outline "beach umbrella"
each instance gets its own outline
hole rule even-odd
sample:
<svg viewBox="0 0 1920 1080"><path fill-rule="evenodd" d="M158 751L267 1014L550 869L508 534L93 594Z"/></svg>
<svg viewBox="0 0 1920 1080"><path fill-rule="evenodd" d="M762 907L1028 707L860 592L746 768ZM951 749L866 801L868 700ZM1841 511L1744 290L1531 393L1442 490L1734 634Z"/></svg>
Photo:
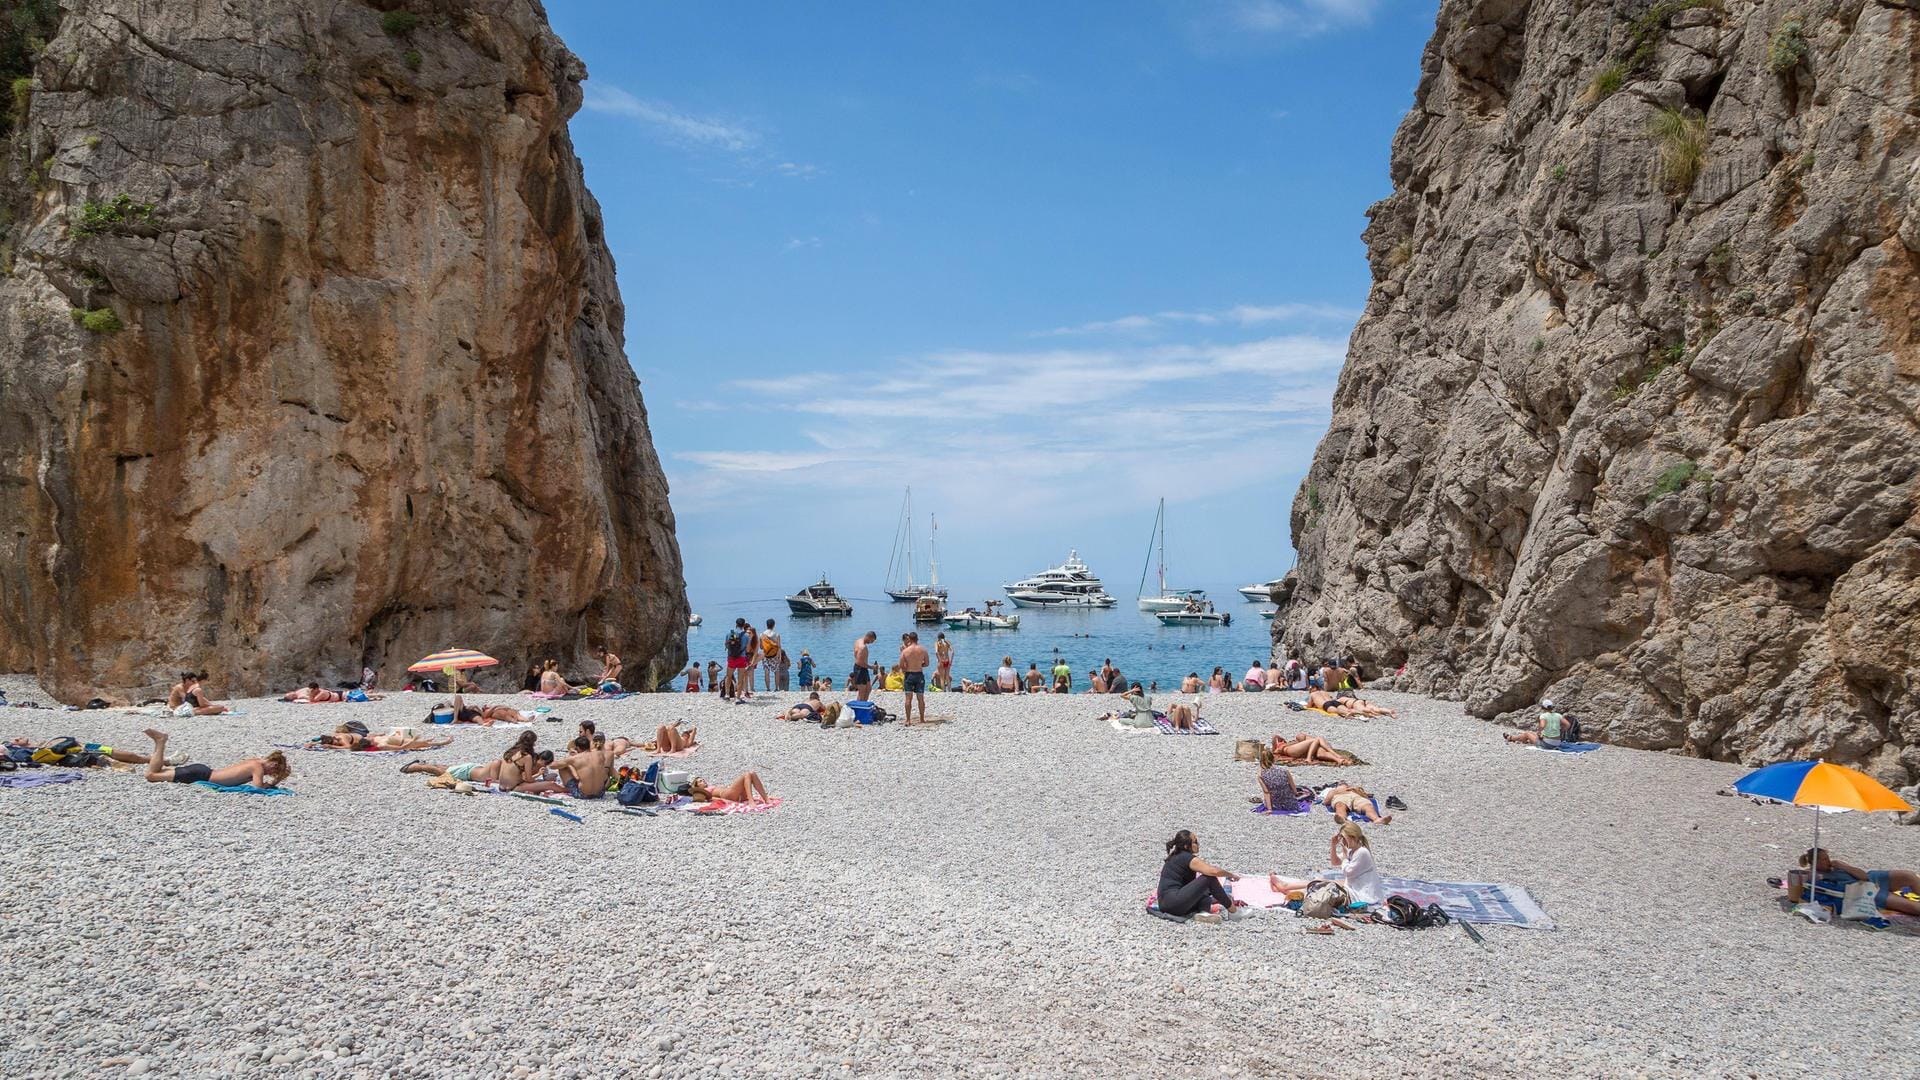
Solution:
<svg viewBox="0 0 1920 1080"><path fill-rule="evenodd" d="M1853 769L1820 761L1791 761L1763 767L1742 778L1734 784L1734 789L1745 794L1814 808L1814 861L1818 863L1820 819L1824 810L1875 812L1880 811L1907 811L1913 809L1900 796L1865 774ZM1810 889L1803 909L1816 912L1818 905ZM1816 881L1815 867L1809 867L1809 885Z"/></svg>
<svg viewBox="0 0 1920 1080"><path fill-rule="evenodd" d="M423 673L438 672L449 668L463 670L494 666L500 662L496 659L476 651L464 649L448 649L436 652L409 666L407 670L413 673Z"/></svg>

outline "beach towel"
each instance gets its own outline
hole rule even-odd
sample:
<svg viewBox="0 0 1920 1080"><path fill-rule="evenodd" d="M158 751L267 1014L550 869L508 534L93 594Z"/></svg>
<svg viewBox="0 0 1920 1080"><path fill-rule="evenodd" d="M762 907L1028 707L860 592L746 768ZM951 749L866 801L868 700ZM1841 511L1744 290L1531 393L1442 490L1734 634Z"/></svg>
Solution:
<svg viewBox="0 0 1920 1080"><path fill-rule="evenodd" d="M274 796L293 795L293 790L282 788L262 788L249 785L222 785L209 781L195 781L194 786L209 789L217 792L250 795Z"/></svg>
<svg viewBox="0 0 1920 1080"><path fill-rule="evenodd" d="M1236 902L1240 902L1257 909L1269 909L1287 906L1288 900L1286 894L1273 890L1265 875L1249 875L1228 884L1229 893Z"/></svg>
<svg viewBox="0 0 1920 1080"><path fill-rule="evenodd" d="M1192 729L1181 729L1174 727L1171 721L1156 717L1155 725L1161 734L1174 735L1220 735L1219 731L1212 726L1205 718L1195 718Z"/></svg>
<svg viewBox="0 0 1920 1080"><path fill-rule="evenodd" d="M1114 730L1123 734L1131 734L1150 733L1157 731L1157 726L1146 726L1142 727L1129 724L1119 717L1109 717L1108 722L1110 727Z"/></svg>
<svg viewBox="0 0 1920 1080"><path fill-rule="evenodd" d="M1557 747L1550 747L1534 744L1534 748L1543 751L1558 753L1583 753L1595 751L1601 748L1603 744L1593 743L1563 743Z"/></svg>
<svg viewBox="0 0 1920 1080"><path fill-rule="evenodd" d="M275 748L311 751L341 753L350 756L380 756L404 754L418 754L426 751L387 750L383 749L363 750L345 750L327 747L315 742L309 742L300 744L272 744Z"/></svg>
<svg viewBox="0 0 1920 1080"><path fill-rule="evenodd" d="M1309 805L1302 805L1293 810L1269 810L1257 801L1251 808L1254 813L1269 816L1302 816L1310 814L1313 808Z"/></svg>
<svg viewBox="0 0 1920 1080"><path fill-rule="evenodd" d="M1404 896L1423 908L1435 902L1456 921L1549 930L1556 928L1552 920L1524 888L1514 885L1490 883L1434 882L1381 876L1382 894ZM1337 880L1341 874L1338 870L1328 870L1326 876Z"/></svg>
<svg viewBox="0 0 1920 1080"><path fill-rule="evenodd" d="M696 746L673 752L653 752L653 756L661 758L682 758L689 757L700 748Z"/></svg>
<svg viewBox="0 0 1920 1080"><path fill-rule="evenodd" d="M84 774L77 771L59 771L33 770L24 772L16 772L0 774L0 788L10 788L23 789L66 784L85 780Z"/></svg>
<svg viewBox="0 0 1920 1080"><path fill-rule="evenodd" d="M773 809L780 805L782 800L776 797L767 802L758 803L738 802L716 798L704 803L698 803L687 797L677 797L670 802L661 804L664 809L714 816L761 812Z"/></svg>

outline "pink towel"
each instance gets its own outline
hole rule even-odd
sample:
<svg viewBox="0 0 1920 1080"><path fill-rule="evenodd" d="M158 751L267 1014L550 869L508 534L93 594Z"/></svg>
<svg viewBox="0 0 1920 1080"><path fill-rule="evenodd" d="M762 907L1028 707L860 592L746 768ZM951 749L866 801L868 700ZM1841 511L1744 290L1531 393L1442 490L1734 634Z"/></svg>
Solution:
<svg viewBox="0 0 1920 1080"><path fill-rule="evenodd" d="M690 812L706 814L715 814L724 815L759 812L769 810L778 806L782 800L776 797L764 802L757 803L737 802L716 798L704 804L700 804L689 808Z"/></svg>
<svg viewBox="0 0 1920 1080"><path fill-rule="evenodd" d="M1243 902L1254 908L1267 909L1284 906L1287 902L1286 894L1274 892L1265 875L1255 876L1249 875L1229 884L1230 895L1237 901Z"/></svg>

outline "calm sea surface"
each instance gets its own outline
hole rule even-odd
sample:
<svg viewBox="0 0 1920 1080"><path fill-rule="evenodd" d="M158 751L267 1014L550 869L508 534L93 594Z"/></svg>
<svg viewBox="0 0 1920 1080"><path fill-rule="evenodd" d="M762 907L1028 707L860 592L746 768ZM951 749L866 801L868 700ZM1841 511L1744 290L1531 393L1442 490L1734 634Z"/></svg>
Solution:
<svg viewBox="0 0 1920 1080"><path fill-rule="evenodd" d="M1270 650L1269 623L1258 614L1271 604L1248 602L1235 591L1243 582L1203 585L1219 610L1233 615L1227 627L1169 627L1137 608L1131 589L1108 588L1119 602L1114 609L1081 611L1020 609L1021 625L1013 631L950 630L943 626L913 624L911 604L890 602L880 585L834 582L837 591L854 605L851 618L793 617L782 596L765 590L689 588L692 609L705 623L689 631L689 654L697 662L725 661L725 635L735 619L745 617L759 630L773 617L786 650L797 662L802 649L810 652L818 669L841 684L850 670L853 639L871 629L878 633L874 657L889 664L896 658L900 633L917 628L930 650L936 633L944 631L954 643L956 674L978 679L1010 655L1023 673L1030 662L1048 670L1058 656L1065 656L1075 672L1075 690L1085 689L1085 673L1110 658L1130 680L1157 681L1163 692L1174 690L1186 674L1197 671L1204 679L1216 664L1237 679L1256 658L1264 663ZM950 586L949 607L955 611L1006 596L998 586ZM807 582L794 582L795 592Z"/></svg>

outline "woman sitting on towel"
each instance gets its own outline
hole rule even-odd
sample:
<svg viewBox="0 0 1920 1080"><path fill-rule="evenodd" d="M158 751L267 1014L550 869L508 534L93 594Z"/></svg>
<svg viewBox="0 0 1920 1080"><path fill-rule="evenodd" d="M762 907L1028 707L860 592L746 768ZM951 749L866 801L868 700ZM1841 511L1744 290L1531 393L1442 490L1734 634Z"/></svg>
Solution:
<svg viewBox="0 0 1920 1080"><path fill-rule="evenodd" d="M1384 901L1386 891L1382 880L1375 867L1368 840L1358 825L1350 822L1341 826L1330 841L1330 865L1340 871L1340 877L1352 903L1378 904ZM1287 895L1309 888L1313 880L1284 878L1269 873L1268 881L1270 887L1276 894Z"/></svg>
<svg viewBox="0 0 1920 1080"><path fill-rule="evenodd" d="M1821 890L1835 894L1843 893L1848 885L1857 882L1868 882L1874 890L1873 902L1879 910L1920 917L1920 903L1894 894L1902 892L1920 892L1920 875L1912 871L1892 870L1867 870L1833 859L1826 849L1817 849L1817 883ZM1789 901L1797 904L1802 900L1808 876L1807 868L1816 858L1816 849L1810 849L1799 857L1799 869L1789 872L1787 892Z"/></svg>
<svg viewBox="0 0 1920 1080"><path fill-rule="evenodd" d="M1334 749L1324 739L1302 732L1288 738L1279 734L1273 736L1271 746L1273 755L1278 759L1303 764L1323 764L1339 766L1346 766L1354 763L1352 758Z"/></svg>
<svg viewBox="0 0 1920 1080"><path fill-rule="evenodd" d="M1280 763L1271 747L1262 747L1257 754L1260 770L1256 779L1265 812L1287 814L1298 813L1311 802L1312 792L1296 785L1289 769Z"/></svg>
<svg viewBox="0 0 1920 1080"><path fill-rule="evenodd" d="M1199 716L1199 704L1193 703L1176 702L1169 705L1167 711L1167 718L1171 726L1177 730L1194 730Z"/></svg>
<svg viewBox="0 0 1920 1080"><path fill-rule="evenodd" d="M1127 726L1145 728L1154 727L1154 714L1150 699L1139 682L1133 682L1131 686L1123 706L1115 711L1104 714L1098 719L1105 721L1116 720Z"/></svg>
<svg viewBox="0 0 1920 1080"><path fill-rule="evenodd" d="M1351 816L1370 823L1389 824L1393 818L1391 814L1381 816L1374 806L1371 795L1361 786L1349 784L1340 784L1317 793L1316 799L1332 810L1338 822L1345 825Z"/></svg>
<svg viewBox="0 0 1920 1080"><path fill-rule="evenodd" d="M734 802L758 803L772 801L765 786L756 772L748 771L727 784L715 787L702 778L693 778L688 794L696 802L703 803L718 799Z"/></svg>
<svg viewBox="0 0 1920 1080"><path fill-rule="evenodd" d="M1563 744L1565 717L1556 709L1553 701L1549 699L1541 702L1541 711L1537 718L1535 730L1506 733L1503 737L1509 742L1533 744L1549 749L1560 749Z"/></svg>
<svg viewBox="0 0 1920 1080"><path fill-rule="evenodd" d="M1216 908L1230 911L1245 908L1246 904L1233 901L1222 881L1238 881L1239 875L1212 865L1198 857L1198 838L1189 830L1182 829L1165 844L1167 856L1162 868L1157 889L1156 904L1159 911L1167 915L1184 916Z"/></svg>
<svg viewBox="0 0 1920 1080"><path fill-rule="evenodd" d="M544 662L539 692L551 697L565 696L572 693L574 689L559 673L556 660L549 659Z"/></svg>
<svg viewBox="0 0 1920 1080"><path fill-rule="evenodd" d="M148 728L144 734L152 740L154 749L149 759L145 777L148 782L189 784L204 781L227 787L248 785L259 788L273 788L290 776L290 764L284 754L277 750L262 758L250 758L231 765L218 768L192 763L169 767L165 765L168 733Z"/></svg>

